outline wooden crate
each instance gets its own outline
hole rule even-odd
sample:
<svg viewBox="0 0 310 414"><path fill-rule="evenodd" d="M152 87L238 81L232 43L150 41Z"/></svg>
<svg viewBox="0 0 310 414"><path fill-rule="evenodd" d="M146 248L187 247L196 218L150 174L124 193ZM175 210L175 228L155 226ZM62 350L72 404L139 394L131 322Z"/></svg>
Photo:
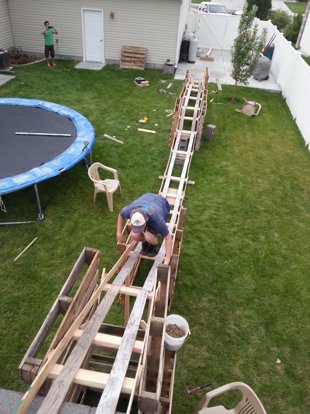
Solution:
<svg viewBox="0 0 310 414"><path fill-rule="evenodd" d="M136 69L143 70L145 67L145 61L146 57L147 49L143 47L126 46L122 46L121 51L120 68L125 69Z"/></svg>

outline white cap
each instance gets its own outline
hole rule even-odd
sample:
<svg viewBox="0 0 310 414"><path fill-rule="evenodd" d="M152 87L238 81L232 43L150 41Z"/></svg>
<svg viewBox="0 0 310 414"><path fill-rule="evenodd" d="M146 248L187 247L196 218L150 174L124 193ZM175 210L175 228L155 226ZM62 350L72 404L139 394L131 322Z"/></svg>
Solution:
<svg viewBox="0 0 310 414"><path fill-rule="evenodd" d="M137 212L137 211L133 213L130 219L132 227L132 232L135 233L140 233L144 232L145 227L146 223L146 220L144 216L141 212Z"/></svg>

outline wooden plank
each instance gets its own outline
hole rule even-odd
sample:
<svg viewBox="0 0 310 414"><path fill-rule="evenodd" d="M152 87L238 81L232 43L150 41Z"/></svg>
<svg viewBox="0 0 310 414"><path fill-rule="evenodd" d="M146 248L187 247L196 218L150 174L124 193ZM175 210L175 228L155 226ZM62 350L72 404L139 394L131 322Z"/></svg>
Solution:
<svg viewBox="0 0 310 414"><path fill-rule="evenodd" d="M37 236L36 238L35 238L23 249L21 253L17 254L19 255L15 257L13 261L15 262L16 261L35 243L38 238Z"/></svg>
<svg viewBox="0 0 310 414"><path fill-rule="evenodd" d="M102 333L97 333L94 338L92 344L100 347L104 347L112 349L118 349L120 345L122 339L123 338L119 336ZM136 353L141 353L143 349L143 341L139 340L136 340L133 347L133 352ZM83 330L81 329L77 329L74 333L72 338L74 341L78 341L82 335L83 334Z"/></svg>
<svg viewBox="0 0 310 414"><path fill-rule="evenodd" d="M86 386L98 389L102 389L105 387L109 377L109 374L94 371L85 369L79 369L73 379L74 383L79 385ZM126 394L130 394L135 383L135 379L126 377L122 385L122 392ZM52 379L57 379L60 375L65 365L55 364L50 371L48 377Z"/></svg>
<svg viewBox="0 0 310 414"><path fill-rule="evenodd" d="M144 309L145 303L147 299L147 290L141 290L135 302L134 306L127 324L125 332L114 363L107 383L99 402L96 413L109 414L109 413L114 414L116 409L125 375L127 370L128 364L133 347Z"/></svg>

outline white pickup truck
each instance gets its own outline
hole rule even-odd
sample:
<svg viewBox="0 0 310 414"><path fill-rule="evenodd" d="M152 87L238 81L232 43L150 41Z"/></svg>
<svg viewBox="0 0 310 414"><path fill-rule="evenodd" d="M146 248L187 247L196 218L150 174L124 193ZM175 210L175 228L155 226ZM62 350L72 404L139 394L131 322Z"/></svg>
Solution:
<svg viewBox="0 0 310 414"><path fill-rule="evenodd" d="M227 9L224 4L219 3L211 2L201 2L198 7L198 10L207 13L214 13L229 14L228 10Z"/></svg>

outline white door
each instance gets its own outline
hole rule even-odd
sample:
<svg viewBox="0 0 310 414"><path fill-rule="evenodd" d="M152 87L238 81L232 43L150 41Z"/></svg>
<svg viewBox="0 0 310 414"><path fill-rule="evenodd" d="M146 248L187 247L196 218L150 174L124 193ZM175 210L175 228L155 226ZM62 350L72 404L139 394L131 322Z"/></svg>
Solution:
<svg viewBox="0 0 310 414"><path fill-rule="evenodd" d="M97 62L104 63L104 50L103 27L103 10L87 9L82 9L83 35L83 39L84 61L93 62Z"/></svg>

